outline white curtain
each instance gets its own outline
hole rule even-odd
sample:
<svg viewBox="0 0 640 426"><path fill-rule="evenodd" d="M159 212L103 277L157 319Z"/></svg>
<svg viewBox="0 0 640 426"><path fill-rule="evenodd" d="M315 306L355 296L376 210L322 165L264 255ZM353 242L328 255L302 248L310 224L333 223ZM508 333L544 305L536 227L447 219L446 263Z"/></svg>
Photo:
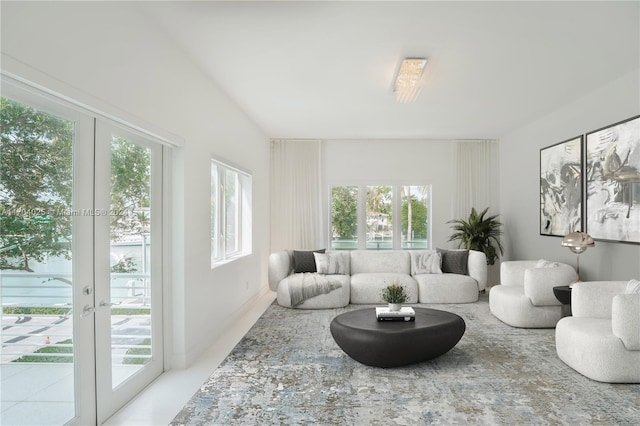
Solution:
<svg viewBox="0 0 640 426"><path fill-rule="evenodd" d="M310 250L324 248L324 227L322 218L321 163L321 140L271 140L271 251L286 249Z"/></svg>
<svg viewBox="0 0 640 426"><path fill-rule="evenodd" d="M498 143L494 140L462 140L456 142L457 157L456 176L456 193L454 199L453 214L455 219L468 219L472 206L479 212L489 207L489 214L499 214L497 179L498 167Z"/></svg>
<svg viewBox="0 0 640 426"><path fill-rule="evenodd" d="M465 141L457 141L456 152L457 163L456 170L456 194L453 209L454 218L467 220L473 206L477 211L481 211L489 207L488 215L499 214L498 169L499 158L498 153L498 142L494 140L467 140ZM499 283L500 279L499 270L500 260L488 268L487 288Z"/></svg>

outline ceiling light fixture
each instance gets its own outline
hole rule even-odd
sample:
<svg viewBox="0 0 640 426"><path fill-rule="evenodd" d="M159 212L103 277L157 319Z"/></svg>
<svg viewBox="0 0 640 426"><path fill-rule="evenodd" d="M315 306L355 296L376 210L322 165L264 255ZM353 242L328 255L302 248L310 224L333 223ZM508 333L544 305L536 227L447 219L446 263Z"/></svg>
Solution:
<svg viewBox="0 0 640 426"><path fill-rule="evenodd" d="M427 61L425 58L405 58L402 62L395 81L394 92L396 95L396 101L400 103L406 103L413 102L416 98L420 90L420 86L419 83L426 65Z"/></svg>

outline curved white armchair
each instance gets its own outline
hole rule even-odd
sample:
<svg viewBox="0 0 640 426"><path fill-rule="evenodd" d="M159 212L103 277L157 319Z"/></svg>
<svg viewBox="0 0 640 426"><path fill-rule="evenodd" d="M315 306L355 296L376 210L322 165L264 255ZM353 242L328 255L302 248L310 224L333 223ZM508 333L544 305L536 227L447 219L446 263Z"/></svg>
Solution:
<svg viewBox="0 0 640 426"><path fill-rule="evenodd" d="M505 323L514 327L527 328L553 328L561 318L570 314L570 307L559 302L553 293L553 287L570 285L576 279L577 275L575 269L569 265L561 263L554 267L536 268L538 261L532 260L525 261L506 261L501 264L501 285L491 287L489 294L489 307L493 315Z"/></svg>
<svg viewBox="0 0 640 426"><path fill-rule="evenodd" d="M561 319L558 323L555 332L556 348L559 358L569 366L585 376L596 381L611 383L640 383L640 294L624 294L627 281L601 281L597 282L579 282L572 287L572 306L573 316Z"/></svg>

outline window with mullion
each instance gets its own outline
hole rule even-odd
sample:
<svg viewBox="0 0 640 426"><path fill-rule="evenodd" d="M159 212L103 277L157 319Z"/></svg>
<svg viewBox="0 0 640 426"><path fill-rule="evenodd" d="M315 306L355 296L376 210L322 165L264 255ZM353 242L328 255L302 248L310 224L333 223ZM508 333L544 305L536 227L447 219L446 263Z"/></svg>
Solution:
<svg viewBox="0 0 640 426"><path fill-rule="evenodd" d="M430 249L430 245L431 185L353 185L349 186L333 185L331 189L330 246L332 250L352 250L357 249L378 250L401 249L405 250Z"/></svg>

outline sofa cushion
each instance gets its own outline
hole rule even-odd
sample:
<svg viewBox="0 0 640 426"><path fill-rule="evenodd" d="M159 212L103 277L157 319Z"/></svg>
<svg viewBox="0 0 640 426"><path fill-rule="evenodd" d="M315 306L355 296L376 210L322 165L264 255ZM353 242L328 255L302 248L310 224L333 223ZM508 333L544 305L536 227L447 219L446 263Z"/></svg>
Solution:
<svg viewBox="0 0 640 426"><path fill-rule="evenodd" d="M382 299L381 294L382 290L390 284L395 283L404 286L408 299L406 303L418 303L418 289L416 280L408 274L398 273L388 273L379 272L375 273L358 273L351 276L351 304L372 304L385 303Z"/></svg>
<svg viewBox="0 0 640 426"><path fill-rule="evenodd" d="M356 250L351 252L351 274L354 275L358 273L397 273L410 275L411 271L411 261L409 252L405 251L385 250L380 251L366 250Z"/></svg>
<svg viewBox="0 0 640 426"><path fill-rule="evenodd" d="M477 302L479 295L479 291L477 281L469 275L449 274L421 274L414 277L418 283L419 303L466 303Z"/></svg>
<svg viewBox="0 0 640 426"><path fill-rule="evenodd" d="M321 250L309 251L301 251L293 250L293 267L294 273L313 272L317 272L316 267L315 259L313 253L325 253L326 249L319 249Z"/></svg>
<svg viewBox="0 0 640 426"><path fill-rule="evenodd" d="M640 365L640 351L630 351L625 348L622 341L611 332L612 325L610 319L596 318L583 318L570 316L560 320L557 324L555 335L555 344L557 353L560 359L572 368L593 380L611 383L640 383L640 369L629 367Z"/></svg>
<svg viewBox="0 0 640 426"><path fill-rule="evenodd" d="M442 274L441 265L441 254L432 250L430 251L419 251L411 252L411 274L415 276L419 274Z"/></svg>
<svg viewBox="0 0 640 426"><path fill-rule="evenodd" d="M621 294L614 296L612 303L612 328L613 334L620 338L627 350L640 351L640 294Z"/></svg>
<svg viewBox="0 0 640 426"><path fill-rule="evenodd" d="M437 249L438 252L441 253L442 259L442 264L441 268L443 273L451 273L455 274L468 275L468 261L469 251L465 249L461 250L451 250Z"/></svg>
<svg viewBox="0 0 640 426"><path fill-rule="evenodd" d="M569 305L545 306L536 306L532 304L530 299L524 294L524 286L506 285L498 285L490 288L489 295L489 304L490 312L497 318L503 322L511 326L521 328L553 328L560 319L569 314Z"/></svg>
<svg viewBox="0 0 640 426"><path fill-rule="evenodd" d="M317 272L320 274L338 274L342 275L346 274L346 268L345 263L343 257L341 253L313 253L315 260Z"/></svg>

